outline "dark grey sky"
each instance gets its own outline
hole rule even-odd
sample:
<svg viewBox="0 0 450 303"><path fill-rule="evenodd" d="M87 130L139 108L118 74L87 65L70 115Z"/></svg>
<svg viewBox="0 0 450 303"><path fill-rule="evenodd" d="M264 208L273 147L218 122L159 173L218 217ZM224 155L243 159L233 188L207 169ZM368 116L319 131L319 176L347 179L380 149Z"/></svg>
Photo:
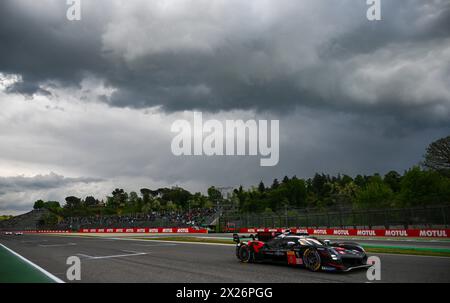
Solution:
<svg viewBox="0 0 450 303"><path fill-rule="evenodd" d="M316 172L357 174L403 170L419 162L427 144L450 133L450 7L449 1L382 0L382 21L367 22L365 0L200 0L154 1L82 0L82 21L67 21L65 0L2 0L0 4L0 134L0 212L14 212L26 210L36 198L62 199L69 194L85 195L91 192L101 198L117 185L133 191L143 187L180 185L203 191L210 185L251 185L262 179L268 183L275 177L290 175L309 177ZM203 111L206 117L217 119L280 119L280 163L275 167L259 168L259 157L175 158L170 151L170 123L179 118L191 119L193 110Z"/></svg>

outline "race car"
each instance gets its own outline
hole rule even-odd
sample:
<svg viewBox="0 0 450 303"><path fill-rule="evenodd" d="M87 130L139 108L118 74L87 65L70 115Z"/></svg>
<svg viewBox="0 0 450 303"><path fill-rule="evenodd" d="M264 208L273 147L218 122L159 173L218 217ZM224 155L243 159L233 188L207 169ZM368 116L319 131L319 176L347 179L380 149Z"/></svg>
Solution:
<svg viewBox="0 0 450 303"><path fill-rule="evenodd" d="M12 235L13 233L9 231L7 231L3 234L8 235Z"/></svg>
<svg viewBox="0 0 450 303"><path fill-rule="evenodd" d="M371 264L367 264L367 256L365 251L359 244L352 242L339 242L333 243L328 240L321 240L304 233L294 233L288 230L283 233L267 232L258 233L256 236L250 235L251 241L242 241L237 233L233 235L233 240L237 243L236 250L236 256L241 262L248 263L260 263L264 262L288 264L288 265L305 267L311 271L315 272L320 270L325 271L349 271L354 269L371 267Z"/></svg>
<svg viewBox="0 0 450 303"><path fill-rule="evenodd" d="M15 232L15 235L23 235L23 232Z"/></svg>

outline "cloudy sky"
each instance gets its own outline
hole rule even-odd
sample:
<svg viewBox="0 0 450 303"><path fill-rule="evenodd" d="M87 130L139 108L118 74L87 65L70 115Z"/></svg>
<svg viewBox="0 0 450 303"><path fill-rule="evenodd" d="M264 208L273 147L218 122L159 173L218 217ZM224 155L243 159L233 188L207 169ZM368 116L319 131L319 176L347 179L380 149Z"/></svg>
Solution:
<svg viewBox="0 0 450 303"><path fill-rule="evenodd" d="M82 21L67 21L65 0L1 0L0 8L0 214L16 214L29 210L36 199L62 200L69 195L103 197L117 187L131 190L179 185L194 191L205 191L208 186L248 186L262 180L268 183L285 175L312 176L315 172L357 174L385 173L392 169L402 171L418 163L429 143L450 133L450 2L442 0L382 0L381 21L369 22L366 17L366 0L137 0L82 0ZM227 120L276 119L280 121L280 161L276 167L260 167L259 156L175 157L169 148L174 135L169 129L176 119L192 120L194 110L202 112L205 119Z"/></svg>

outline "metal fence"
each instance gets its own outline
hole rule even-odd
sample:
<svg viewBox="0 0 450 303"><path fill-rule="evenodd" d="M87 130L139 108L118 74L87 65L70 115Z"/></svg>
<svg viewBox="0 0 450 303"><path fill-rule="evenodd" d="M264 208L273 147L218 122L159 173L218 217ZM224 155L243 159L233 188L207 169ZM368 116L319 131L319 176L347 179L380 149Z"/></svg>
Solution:
<svg viewBox="0 0 450 303"><path fill-rule="evenodd" d="M294 215L286 213L285 215L279 214L270 215L264 214L222 214L219 225L222 231L231 226L237 228L246 227L250 228L257 227L284 227L341 228L422 228L430 227L447 228L449 224L450 212L450 206L435 206L431 207L411 208L394 209L356 210L322 212L299 211Z"/></svg>

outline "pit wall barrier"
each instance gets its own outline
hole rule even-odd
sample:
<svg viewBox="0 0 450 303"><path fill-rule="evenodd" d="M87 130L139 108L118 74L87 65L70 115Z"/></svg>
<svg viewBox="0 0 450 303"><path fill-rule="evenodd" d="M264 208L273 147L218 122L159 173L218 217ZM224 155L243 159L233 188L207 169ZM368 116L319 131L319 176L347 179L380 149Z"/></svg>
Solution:
<svg viewBox="0 0 450 303"><path fill-rule="evenodd" d="M298 233L307 233L311 235L338 236L383 237L393 237L404 238L408 237L425 238L450 238L450 229L323 229L301 228L290 228L291 231ZM285 228L239 228L239 233L274 232L282 232L286 230Z"/></svg>

